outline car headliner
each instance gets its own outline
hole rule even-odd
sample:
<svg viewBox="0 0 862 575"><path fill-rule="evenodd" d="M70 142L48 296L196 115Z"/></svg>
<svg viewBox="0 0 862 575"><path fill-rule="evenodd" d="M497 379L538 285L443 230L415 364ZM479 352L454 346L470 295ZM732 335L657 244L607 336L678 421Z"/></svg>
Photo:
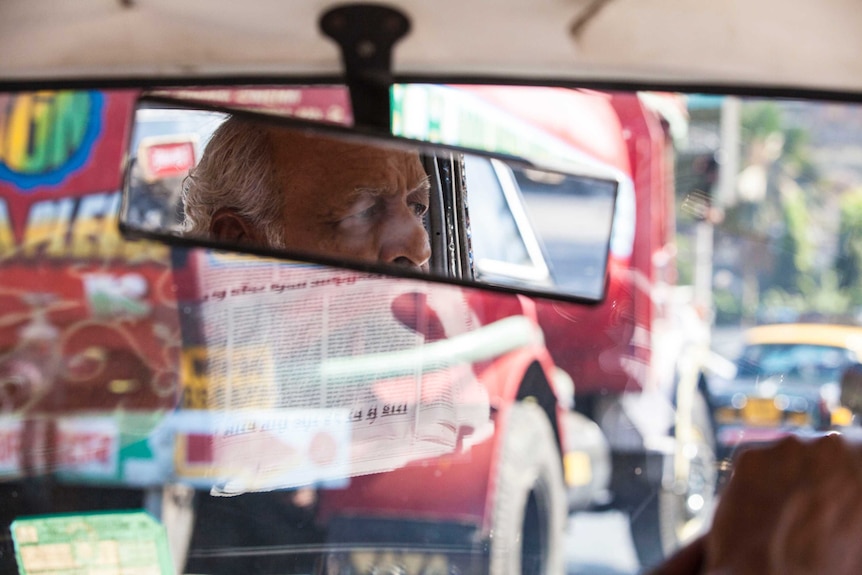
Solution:
<svg viewBox="0 0 862 575"><path fill-rule="evenodd" d="M706 85L765 86L862 93L862 8L857 0L535 0L528 2L514 0L392 0L387 4L400 7L412 21L412 32L395 49L394 70L400 79L422 77L540 80L595 80ZM40 0L1 0L0 5L0 82L65 78L91 79L160 77L188 79L239 75L262 76L315 76L341 73L340 56L335 44L319 32L318 17L337 2L322 0Z"/></svg>

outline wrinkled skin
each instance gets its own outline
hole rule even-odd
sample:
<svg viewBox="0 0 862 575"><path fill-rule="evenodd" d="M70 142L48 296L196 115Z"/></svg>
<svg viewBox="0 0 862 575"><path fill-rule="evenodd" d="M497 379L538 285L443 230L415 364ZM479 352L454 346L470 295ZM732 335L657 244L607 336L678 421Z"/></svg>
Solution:
<svg viewBox="0 0 862 575"><path fill-rule="evenodd" d="M348 141L341 141L279 128L268 130L274 162L285 200L281 221L284 244L287 248L317 255L351 259L361 262L392 264L426 271L431 253L429 239L422 220L429 203L429 182L418 153ZM266 245L266 240L257 229L229 208L222 208L214 215L211 230L215 238Z"/></svg>
<svg viewBox="0 0 862 575"><path fill-rule="evenodd" d="M300 138L275 138L276 165L281 166L287 200L283 216L285 245L322 254L354 258L361 261L397 264L418 268L426 267L430 254L430 247L422 219L429 202L429 186L427 177L417 154L391 149L305 136Z"/></svg>
<svg viewBox="0 0 862 575"><path fill-rule="evenodd" d="M739 458L733 475L719 503L711 530L654 571L652 575L792 575L813 574L848 575L862 573L862 553L857 545L862 535L862 448L835 435L803 442L794 438L784 440L769 448L747 451Z"/></svg>

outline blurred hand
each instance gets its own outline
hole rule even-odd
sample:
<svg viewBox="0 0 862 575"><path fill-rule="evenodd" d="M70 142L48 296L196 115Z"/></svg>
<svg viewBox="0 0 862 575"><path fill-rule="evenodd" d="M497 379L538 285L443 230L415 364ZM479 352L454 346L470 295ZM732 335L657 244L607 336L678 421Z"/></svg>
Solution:
<svg viewBox="0 0 862 575"><path fill-rule="evenodd" d="M733 475L722 495L709 533L682 551L656 570L654 575L790 575L813 574L847 575L862 573L862 551L858 551L858 543L862 538L862 449L845 441L839 436L833 435L810 441L789 438L767 448L745 451L736 463Z"/></svg>
<svg viewBox="0 0 862 575"><path fill-rule="evenodd" d="M653 570L649 572L649 575L701 575L703 567L705 552L705 538L701 537L680 550L667 560Z"/></svg>
<svg viewBox="0 0 862 575"><path fill-rule="evenodd" d="M834 575L862 573L862 553L857 548L862 536L862 462L859 448L846 443L840 436L832 435L811 441L801 441L794 438L786 439L767 449L750 451L743 453L719 505L706 544L705 572L709 574L780 574L784 575L826 573Z"/></svg>

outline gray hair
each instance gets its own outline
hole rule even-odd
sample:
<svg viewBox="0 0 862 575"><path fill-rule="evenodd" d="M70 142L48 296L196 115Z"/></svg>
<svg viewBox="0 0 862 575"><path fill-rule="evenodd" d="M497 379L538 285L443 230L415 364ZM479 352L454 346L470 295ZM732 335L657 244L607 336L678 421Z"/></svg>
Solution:
<svg viewBox="0 0 862 575"><path fill-rule="evenodd" d="M262 232L270 247L284 247L283 230L280 225L284 202L277 168L273 160L273 151L268 129L259 123L229 116L213 134L198 165L192 169L183 184L183 200L185 211L183 231L190 235L209 236L211 220L216 211L221 208L232 208L252 226Z"/></svg>

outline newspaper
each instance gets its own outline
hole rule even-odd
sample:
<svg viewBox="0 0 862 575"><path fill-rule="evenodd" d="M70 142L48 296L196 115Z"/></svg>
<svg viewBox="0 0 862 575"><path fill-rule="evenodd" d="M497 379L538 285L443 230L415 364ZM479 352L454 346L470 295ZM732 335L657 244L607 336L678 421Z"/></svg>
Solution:
<svg viewBox="0 0 862 575"><path fill-rule="evenodd" d="M227 494L292 487L396 469L417 460L454 452L465 444L465 436L488 436L492 430L488 394L475 375L470 362L496 355L513 345L505 332L489 338L478 323L461 289L295 263L208 252L196 254L198 293L194 302L182 302L189 333L195 333L197 354L204 348L206 372L205 416L188 417L180 427L187 436L208 435L204 456L192 454L194 441L186 441L179 473L215 487L214 492Z"/></svg>

